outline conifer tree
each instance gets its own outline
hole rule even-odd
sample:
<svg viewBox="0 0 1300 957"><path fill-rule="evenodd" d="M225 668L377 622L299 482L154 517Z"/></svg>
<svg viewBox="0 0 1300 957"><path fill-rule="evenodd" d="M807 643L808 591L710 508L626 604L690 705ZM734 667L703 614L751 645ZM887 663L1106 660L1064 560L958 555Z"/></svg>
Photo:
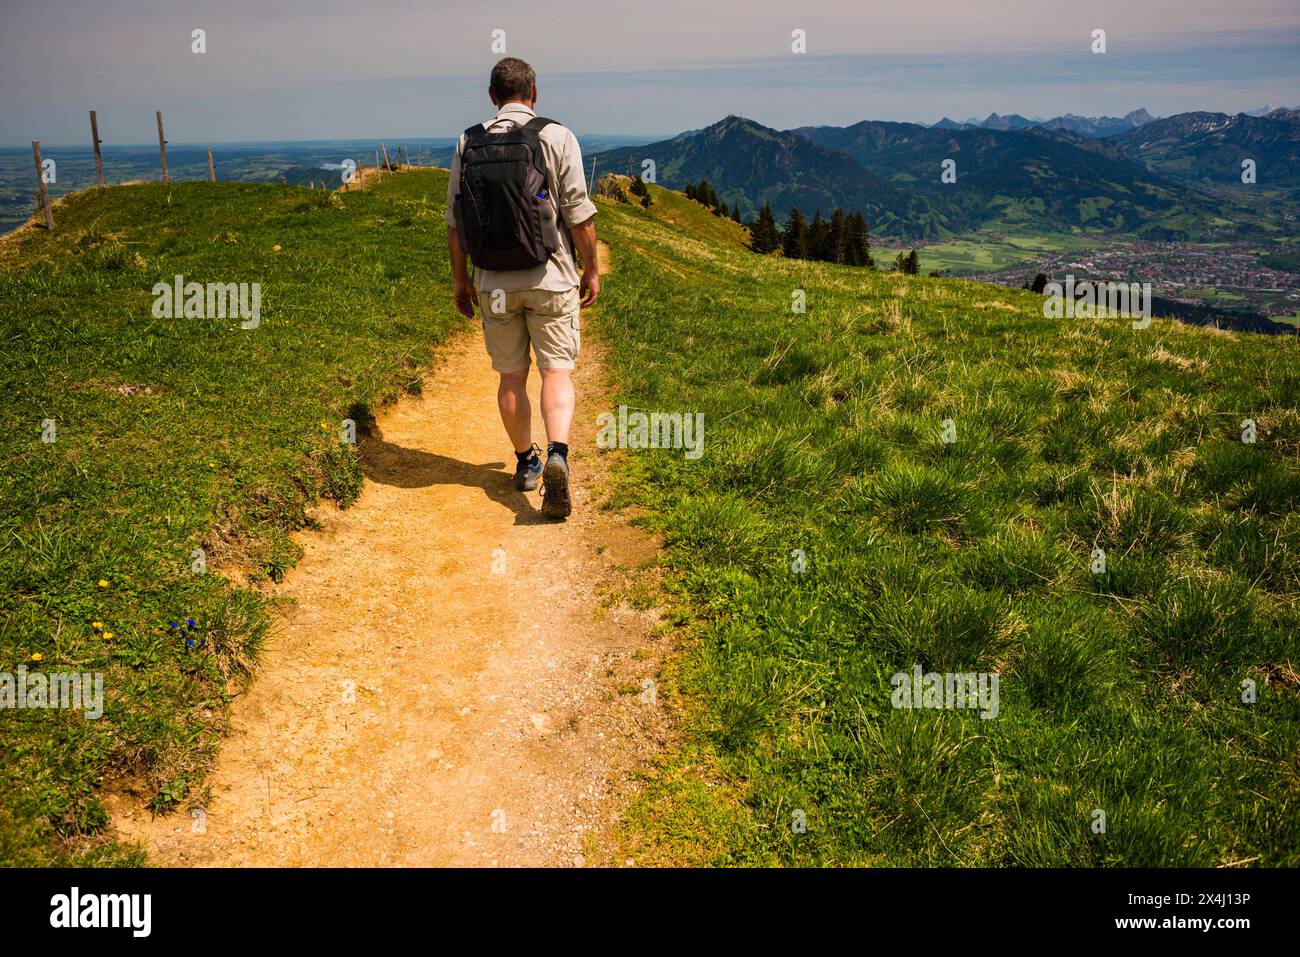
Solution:
<svg viewBox="0 0 1300 957"><path fill-rule="evenodd" d="M651 205L652 199L645 183L640 177L634 177L630 188L630 192L639 198L641 206L648 208Z"/></svg>
<svg viewBox="0 0 1300 957"><path fill-rule="evenodd" d="M845 232L845 215L842 209L837 207L833 211L829 226L828 247L828 260L835 263L845 263L847 259L846 255Z"/></svg>
<svg viewBox="0 0 1300 957"><path fill-rule="evenodd" d="M874 267L875 263L870 251L869 229L862 214L855 214L860 227L861 245L859 255L862 265L869 268Z"/></svg>
<svg viewBox="0 0 1300 957"><path fill-rule="evenodd" d="M866 265L863 253L863 238L862 234L864 226L861 214L853 213L845 218L843 238L844 252L844 262L849 265L856 266L862 266Z"/></svg>
<svg viewBox="0 0 1300 957"><path fill-rule="evenodd" d="M808 248L807 227L802 213L796 208L792 207L782 235L782 246L785 257L793 259L808 259Z"/></svg>
<svg viewBox="0 0 1300 957"><path fill-rule="evenodd" d="M830 234L829 225L818 210L808 228L807 237L807 258L819 261L828 261L830 253L829 246Z"/></svg>
<svg viewBox="0 0 1300 957"><path fill-rule="evenodd" d="M769 203L765 203L751 228L751 248L756 252L763 254L771 252L781 245L781 239L778 233L773 214Z"/></svg>

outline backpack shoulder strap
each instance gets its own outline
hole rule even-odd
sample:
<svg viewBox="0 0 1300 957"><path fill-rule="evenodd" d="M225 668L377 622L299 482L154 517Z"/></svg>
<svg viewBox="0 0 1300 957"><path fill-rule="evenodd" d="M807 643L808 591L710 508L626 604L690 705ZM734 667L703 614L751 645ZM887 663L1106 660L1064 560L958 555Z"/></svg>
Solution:
<svg viewBox="0 0 1300 957"><path fill-rule="evenodd" d="M487 128L485 124L480 123L467 128L463 133L465 144L468 145L473 143L481 137L487 134Z"/></svg>
<svg viewBox="0 0 1300 957"><path fill-rule="evenodd" d="M547 170L540 146L540 132L549 125L557 124L554 120L543 117L536 117L517 129L533 146L533 166L542 177L547 177Z"/></svg>

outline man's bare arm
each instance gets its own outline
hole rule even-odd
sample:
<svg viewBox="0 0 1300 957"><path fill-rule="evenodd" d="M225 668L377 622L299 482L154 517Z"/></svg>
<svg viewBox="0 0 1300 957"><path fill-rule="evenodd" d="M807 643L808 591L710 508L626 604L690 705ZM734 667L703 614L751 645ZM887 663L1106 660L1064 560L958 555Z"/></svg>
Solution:
<svg viewBox="0 0 1300 957"><path fill-rule="evenodd" d="M581 300L580 305L585 307L594 304L599 294L600 286L595 220L594 215L582 223L568 228L583 266L580 282Z"/></svg>
<svg viewBox="0 0 1300 957"><path fill-rule="evenodd" d="M457 232L454 226L449 225L447 237L449 257L455 286L454 299L458 311L467 318L474 318L474 308L478 303L477 296L469 277L466 252L461 248Z"/></svg>

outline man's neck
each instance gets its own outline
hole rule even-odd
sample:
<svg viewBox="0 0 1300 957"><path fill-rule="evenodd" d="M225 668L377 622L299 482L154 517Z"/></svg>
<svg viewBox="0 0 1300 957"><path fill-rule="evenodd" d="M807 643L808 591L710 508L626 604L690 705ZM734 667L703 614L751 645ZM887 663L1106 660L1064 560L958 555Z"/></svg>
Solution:
<svg viewBox="0 0 1300 957"><path fill-rule="evenodd" d="M521 108L533 111L533 104L525 101L509 101L498 106L498 112L513 108Z"/></svg>

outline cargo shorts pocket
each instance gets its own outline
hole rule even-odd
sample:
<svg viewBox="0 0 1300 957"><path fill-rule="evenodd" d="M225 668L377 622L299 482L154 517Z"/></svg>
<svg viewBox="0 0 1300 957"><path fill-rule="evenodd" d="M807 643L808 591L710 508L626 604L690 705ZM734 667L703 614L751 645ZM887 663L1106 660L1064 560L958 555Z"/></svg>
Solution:
<svg viewBox="0 0 1300 957"><path fill-rule="evenodd" d="M483 338L494 370L498 372L516 372L527 368L529 363L528 352L529 338L523 314L519 312L509 312L502 316L495 316L483 308L482 321Z"/></svg>
<svg viewBox="0 0 1300 957"><path fill-rule="evenodd" d="M573 369L580 350L580 327L579 298L577 289L552 294L543 306L530 315L530 328L539 368Z"/></svg>

